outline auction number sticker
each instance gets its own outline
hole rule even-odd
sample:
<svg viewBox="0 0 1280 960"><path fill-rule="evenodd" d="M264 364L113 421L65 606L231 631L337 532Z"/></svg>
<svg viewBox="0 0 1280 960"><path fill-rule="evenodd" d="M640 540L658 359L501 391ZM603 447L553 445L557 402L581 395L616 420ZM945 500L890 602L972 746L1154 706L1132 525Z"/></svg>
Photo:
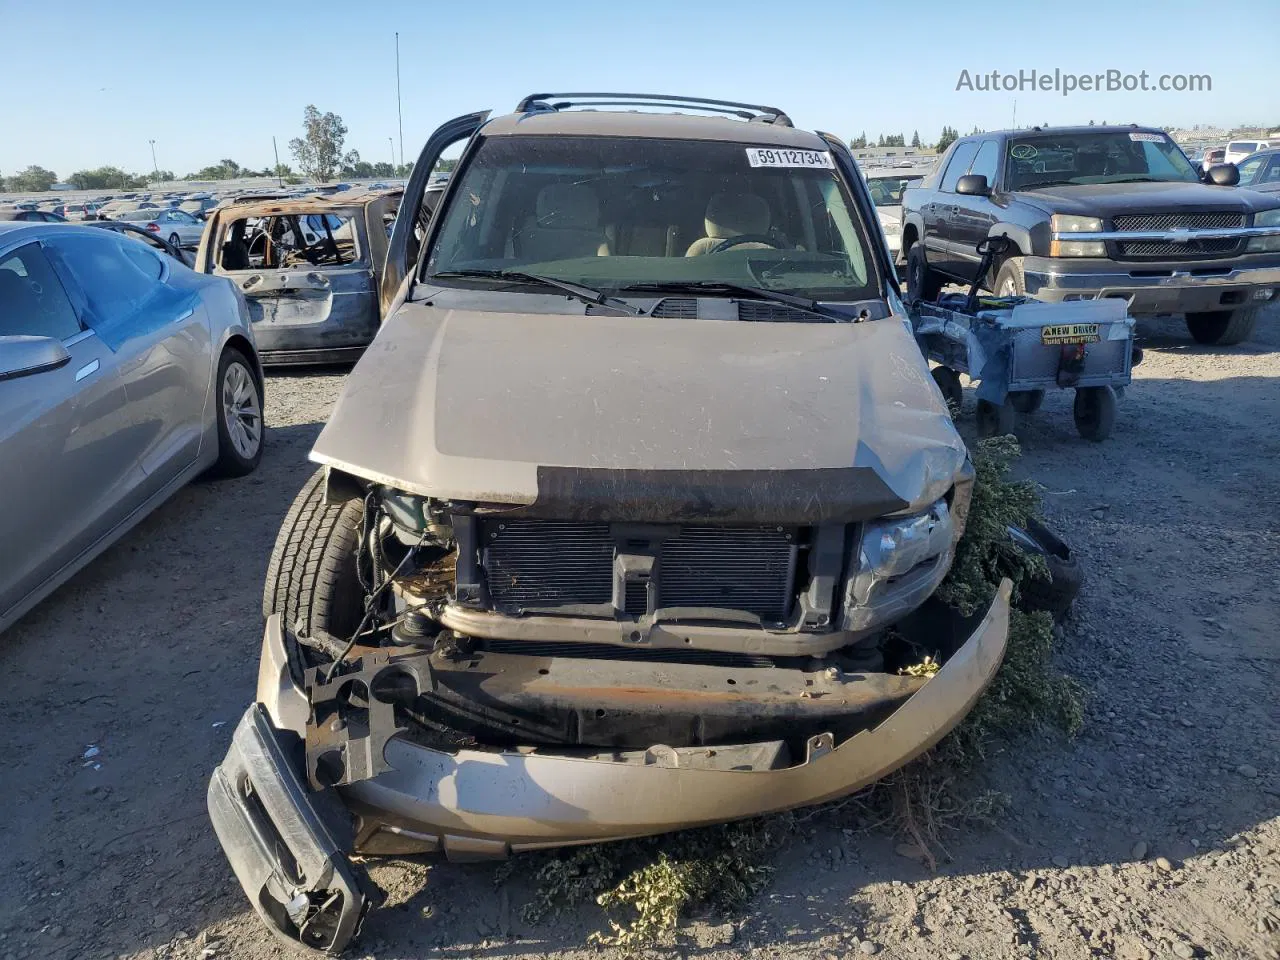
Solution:
<svg viewBox="0 0 1280 960"><path fill-rule="evenodd" d="M1144 132L1130 132L1129 139L1134 142L1141 142L1164 143L1166 140L1165 136L1160 134Z"/></svg>
<svg viewBox="0 0 1280 960"><path fill-rule="evenodd" d="M768 167L833 169L834 165L830 152L820 151L768 148L758 148L745 148L749 166L753 168Z"/></svg>
<svg viewBox="0 0 1280 960"><path fill-rule="evenodd" d="M1043 344L1083 344L1099 342L1099 324L1071 324L1043 326L1041 337Z"/></svg>

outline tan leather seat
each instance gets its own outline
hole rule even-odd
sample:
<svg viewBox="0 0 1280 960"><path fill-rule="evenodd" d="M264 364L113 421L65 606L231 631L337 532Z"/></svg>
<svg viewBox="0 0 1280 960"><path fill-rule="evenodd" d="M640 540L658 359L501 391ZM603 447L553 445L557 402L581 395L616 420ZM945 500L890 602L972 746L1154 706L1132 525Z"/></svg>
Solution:
<svg viewBox="0 0 1280 960"><path fill-rule="evenodd" d="M587 256L608 256L609 248L605 234L599 223L599 202L591 187L578 184L554 184L543 188L535 200L535 216L528 219L512 240L516 256L538 260L570 259Z"/></svg>
<svg viewBox="0 0 1280 960"><path fill-rule="evenodd" d="M722 192L713 195L707 205L704 220L705 237L695 241L687 250L686 256L699 256L710 252L724 239L747 235L762 235L768 233L771 218L768 203L758 195L736 192ZM745 242L732 249L770 248L768 244L756 242Z"/></svg>

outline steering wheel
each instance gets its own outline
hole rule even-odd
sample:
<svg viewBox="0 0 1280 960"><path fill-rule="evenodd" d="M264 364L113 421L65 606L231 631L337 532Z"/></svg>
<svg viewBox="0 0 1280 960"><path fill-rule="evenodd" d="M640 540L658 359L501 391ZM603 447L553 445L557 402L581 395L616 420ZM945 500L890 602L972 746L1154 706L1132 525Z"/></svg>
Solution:
<svg viewBox="0 0 1280 960"><path fill-rule="evenodd" d="M764 244L773 249L784 249L778 240L767 235L755 234L744 234L738 236L726 238L714 245L707 253L712 254L723 252L736 246L748 243L759 243Z"/></svg>

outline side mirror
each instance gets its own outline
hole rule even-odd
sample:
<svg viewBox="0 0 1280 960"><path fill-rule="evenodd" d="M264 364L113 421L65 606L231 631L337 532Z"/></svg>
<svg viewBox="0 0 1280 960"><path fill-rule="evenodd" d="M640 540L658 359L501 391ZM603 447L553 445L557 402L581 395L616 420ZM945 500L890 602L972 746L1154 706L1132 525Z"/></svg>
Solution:
<svg viewBox="0 0 1280 960"><path fill-rule="evenodd" d="M47 337L21 336L0 336L0 381L15 379L60 368L70 361L71 356L59 340Z"/></svg>
<svg viewBox="0 0 1280 960"><path fill-rule="evenodd" d="M1228 186L1237 186L1239 182L1239 170L1234 164L1224 163L1211 166L1206 175L1206 180L1213 185Z"/></svg>
<svg viewBox="0 0 1280 960"><path fill-rule="evenodd" d="M985 196L990 194L990 188L985 175L968 174L959 178L956 185L956 193L962 195Z"/></svg>

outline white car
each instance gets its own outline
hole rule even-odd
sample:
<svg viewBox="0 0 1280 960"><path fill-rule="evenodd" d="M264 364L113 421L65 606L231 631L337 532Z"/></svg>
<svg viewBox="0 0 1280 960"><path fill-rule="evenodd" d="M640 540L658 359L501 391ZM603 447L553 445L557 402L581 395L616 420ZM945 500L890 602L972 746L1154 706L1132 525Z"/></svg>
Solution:
<svg viewBox="0 0 1280 960"><path fill-rule="evenodd" d="M169 243L178 248L193 249L198 246L204 229L204 222L183 210L172 208L165 209L146 209L122 212L111 219L136 224L149 232L167 239Z"/></svg>
<svg viewBox="0 0 1280 960"><path fill-rule="evenodd" d="M1222 163L1238 163L1254 153L1273 147L1280 146L1280 141L1272 142L1261 140L1242 140L1229 142L1226 147Z"/></svg>

